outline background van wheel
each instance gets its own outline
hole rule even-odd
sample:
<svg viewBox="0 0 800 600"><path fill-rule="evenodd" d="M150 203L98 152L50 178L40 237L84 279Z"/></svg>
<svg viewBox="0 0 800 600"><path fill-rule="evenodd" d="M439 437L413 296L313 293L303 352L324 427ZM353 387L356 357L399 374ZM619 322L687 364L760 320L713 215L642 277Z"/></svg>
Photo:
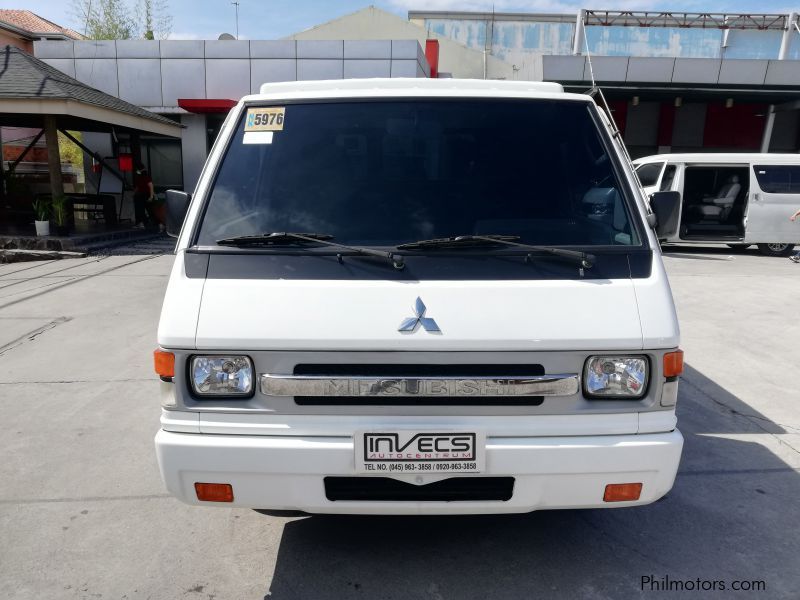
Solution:
<svg viewBox="0 0 800 600"><path fill-rule="evenodd" d="M743 252L752 245L750 244L746 244L740 243L742 244L726 244L727 246L735 252Z"/></svg>
<svg viewBox="0 0 800 600"><path fill-rule="evenodd" d="M795 244L782 243L771 243L769 244L757 244L759 251L764 255L776 257L788 257L792 252Z"/></svg>

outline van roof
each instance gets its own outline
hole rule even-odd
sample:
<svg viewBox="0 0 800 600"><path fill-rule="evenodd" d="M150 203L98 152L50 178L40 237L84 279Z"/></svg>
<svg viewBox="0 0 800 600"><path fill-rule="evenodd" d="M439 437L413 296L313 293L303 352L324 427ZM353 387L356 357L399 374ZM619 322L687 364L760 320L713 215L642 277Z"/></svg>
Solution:
<svg viewBox="0 0 800 600"><path fill-rule="evenodd" d="M786 163L796 163L800 164L800 154L782 153L784 154L774 153L677 153L673 154L661 154L648 156L639 158L633 161L635 165L660 161L679 162L727 163L744 162L757 162L762 161Z"/></svg>
<svg viewBox="0 0 800 600"><path fill-rule="evenodd" d="M363 79L323 80L274 83L266 83L261 86L260 94L245 96L241 102L253 102L262 100L291 99L390 97L477 97L538 98L593 102L590 96L579 94L565 93L561 84L549 82L509 81L495 80L451 79L406 78L375 78Z"/></svg>

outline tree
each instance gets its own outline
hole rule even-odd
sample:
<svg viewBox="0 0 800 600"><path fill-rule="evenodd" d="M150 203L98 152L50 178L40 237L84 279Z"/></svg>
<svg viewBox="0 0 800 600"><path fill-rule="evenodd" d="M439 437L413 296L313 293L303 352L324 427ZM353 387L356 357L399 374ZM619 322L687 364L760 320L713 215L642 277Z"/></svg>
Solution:
<svg viewBox="0 0 800 600"><path fill-rule="evenodd" d="M72 15L79 23L77 29L83 32L89 39L129 39L133 38L154 39L166 39L171 32L172 18L169 13L168 0L71 0ZM135 2L133 11L127 2Z"/></svg>
<svg viewBox="0 0 800 600"><path fill-rule="evenodd" d="M91 39L102 40L127 39L133 37L135 28L128 5L122 0L72 0L72 9L73 15L81 25L77 28L83 30L84 35Z"/></svg>
<svg viewBox="0 0 800 600"><path fill-rule="evenodd" d="M168 11L168 5L167 0L139 0L136 7L137 34L145 39L166 39L171 32L172 18Z"/></svg>
<svg viewBox="0 0 800 600"><path fill-rule="evenodd" d="M76 166L82 168L83 164L83 152L79 146L78 146L63 134L59 131L58 135L59 151L62 161ZM77 139L81 140L82 134L79 132L71 131L70 134Z"/></svg>

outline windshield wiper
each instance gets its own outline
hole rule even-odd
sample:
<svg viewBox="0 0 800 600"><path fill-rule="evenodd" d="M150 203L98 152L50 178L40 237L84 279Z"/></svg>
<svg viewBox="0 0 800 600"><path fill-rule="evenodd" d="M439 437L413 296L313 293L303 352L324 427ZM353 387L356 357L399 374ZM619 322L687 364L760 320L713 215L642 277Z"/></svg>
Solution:
<svg viewBox="0 0 800 600"><path fill-rule="evenodd" d="M395 269L401 270L406 266L402 256L389 252L366 247L351 246L329 241L333 239L333 235L317 233L271 232L261 234L232 237L217 240L217 244L225 246L281 246L293 243L315 243L337 248L358 254L383 258L389 260ZM337 258L339 262L343 262L342 254L338 253Z"/></svg>
<svg viewBox="0 0 800 600"><path fill-rule="evenodd" d="M251 245L286 245L287 243L298 242L302 243L311 241L318 242L333 239L334 236L329 234L305 232L299 233L277 232L238 236L217 240L217 244L222 245L240 246Z"/></svg>
<svg viewBox="0 0 800 600"><path fill-rule="evenodd" d="M465 235L460 236L422 240L401 244L396 247L399 249L407 249L448 248L457 248L473 246L484 246L494 244L501 244L505 242L512 242L521 238L520 236L504 235L489 235L483 236Z"/></svg>
<svg viewBox="0 0 800 600"><path fill-rule="evenodd" d="M486 245L503 245L520 248L529 252L525 260L530 260L534 253L548 254L578 262L581 269L592 267L596 259L595 255L580 251L546 246L525 244L517 242L520 236L498 235L465 235L453 237L424 240L397 245L398 249L403 250L437 248L451 248Z"/></svg>

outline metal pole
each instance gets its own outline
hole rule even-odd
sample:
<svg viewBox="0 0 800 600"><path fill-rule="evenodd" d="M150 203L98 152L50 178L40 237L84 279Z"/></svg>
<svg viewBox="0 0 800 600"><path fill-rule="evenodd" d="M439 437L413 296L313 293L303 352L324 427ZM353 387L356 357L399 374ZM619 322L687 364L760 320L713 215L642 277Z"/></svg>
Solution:
<svg viewBox="0 0 800 600"><path fill-rule="evenodd" d="M785 60L787 57L792 37L793 37L795 25L794 24L797 18L797 14L793 12L789 14L787 21L787 28L783 33L778 58L778 60Z"/></svg>
<svg viewBox="0 0 800 600"><path fill-rule="evenodd" d="M66 130L60 130L63 134L80 148L90 157L98 161L103 168L100 172L102 176L103 170L107 170L123 183L123 190L127 185L127 183L124 176L112 167L98 154L88 148L79 140L73 136Z"/></svg>
<svg viewBox="0 0 800 600"><path fill-rule="evenodd" d="M788 54L792 37L795 32L795 23L797 19L797 14L793 12L788 15L787 22L787 26L783 33L779 51L778 60L785 60ZM768 108L766 118L760 151L763 153L768 153L775 121L775 108L774 104L770 104Z"/></svg>
<svg viewBox="0 0 800 600"><path fill-rule="evenodd" d="M768 153L774 126L775 117L774 104L768 106L760 150L761 153Z"/></svg>
<svg viewBox="0 0 800 600"><path fill-rule="evenodd" d="M582 55L583 53L585 43L584 40L585 35L584 18L585 11L583 9L578 12L574 36L573 37L573 55Z"/></svg>
<svg viewBox="0 0 800 600"><path fill-rule="evenodd" d="M239 4L241 4L237 1L232 1L234 2L230 2L235 6L236 22L236 38L238 41L239 37L239 21L238 16Z"/></svg>
<svg viewBox="0 0 800 600"><path fill-rule="evenodd" d="M42 129L32 140L26 147L23 151L14 161L10 163L8 171L12 173L17 166L25 157L28 153L40 139L44 133L44 129Z"/></svg>

